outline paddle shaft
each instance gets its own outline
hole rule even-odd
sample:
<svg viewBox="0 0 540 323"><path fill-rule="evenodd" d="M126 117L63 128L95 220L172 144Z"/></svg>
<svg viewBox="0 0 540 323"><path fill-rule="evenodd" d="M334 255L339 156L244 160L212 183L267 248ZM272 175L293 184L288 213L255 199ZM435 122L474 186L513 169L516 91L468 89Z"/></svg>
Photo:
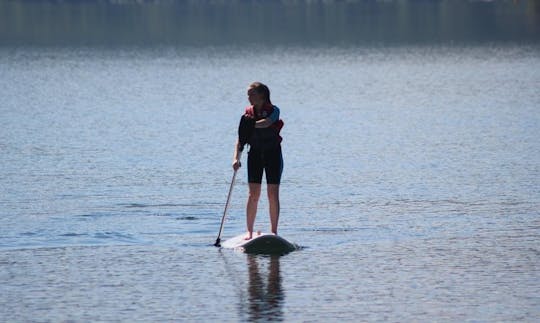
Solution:
<svg viewBox="0 0 540 323"><path fill-rule="evenodd" d="M233 175L228 194L227 199L225 206L223 215L221 221L221 223L219 231L218 236L214 245L214 246L219 247L220 247L220 238L223 228L225 219L229 204L232 193L232 190L234 185L235 179L237 172L235 169Z"/></svg>

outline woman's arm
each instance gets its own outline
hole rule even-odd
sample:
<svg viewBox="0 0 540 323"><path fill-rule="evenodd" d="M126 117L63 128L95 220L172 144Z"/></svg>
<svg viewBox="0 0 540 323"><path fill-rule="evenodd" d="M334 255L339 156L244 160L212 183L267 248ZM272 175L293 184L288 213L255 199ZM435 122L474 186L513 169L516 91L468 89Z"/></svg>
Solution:
<svg viewBox="0 0 540 323"><path fill-rule="evenodd" d="M266 128L270 126L273 122L268 116L267 118L256 121L255 126L255 128Z"/></svg>
<svg viewBox="0 0 540 323"><path fill-rule="evenodd" d="M240 145L239 141L237 141L235 147L233 158L233 162L232 166L235 171L242 166L241 165L241 161L240 163L241 155L243 147L240 147Z"/></svg>
<svg viewBox="0 0 540 323"><path fill-rule="evenodd" d="M255 128L266 128L268 127L278 120L279 120L279 116L280 112L278 107L274 106L273 112L266 118L256 121L255 126Z"/></svg>

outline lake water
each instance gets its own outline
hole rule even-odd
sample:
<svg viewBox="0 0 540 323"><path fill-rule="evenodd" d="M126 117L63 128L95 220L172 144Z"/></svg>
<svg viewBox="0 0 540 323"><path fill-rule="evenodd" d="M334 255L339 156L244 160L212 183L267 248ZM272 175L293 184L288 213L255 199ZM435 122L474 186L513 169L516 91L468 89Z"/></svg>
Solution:
<svg viewBox="0 0 540 323"><path fill-rule="evenodd" d="M484 42L461 44L314 46L133 46L0 46L0 320L5 321L256 321L321 322L338 321L517 321L534 322L540 319L540 47L537 43ZM232 175L231 165L237 122L247 103L246 86L257 79L267 84L286 124L282 131L285 166L281 191L280 234L304 248L283 256L252 256L211 246L216 239ZM243 167L237 177L222 239L243 233L247 178ZM268 204L263 193L255 229L269 231Z"/></svg>

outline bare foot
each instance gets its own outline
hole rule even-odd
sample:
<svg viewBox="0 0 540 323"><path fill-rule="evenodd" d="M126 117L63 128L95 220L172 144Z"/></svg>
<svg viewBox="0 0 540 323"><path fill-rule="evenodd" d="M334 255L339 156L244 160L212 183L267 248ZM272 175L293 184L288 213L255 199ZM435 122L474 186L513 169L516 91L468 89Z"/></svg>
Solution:
<svg viewBox="0 0 540 323"><path fill-rule="evenodd" d="M253 235L253 234L252 232L248 232L244 238L244 240L251 240Z"/></svg>

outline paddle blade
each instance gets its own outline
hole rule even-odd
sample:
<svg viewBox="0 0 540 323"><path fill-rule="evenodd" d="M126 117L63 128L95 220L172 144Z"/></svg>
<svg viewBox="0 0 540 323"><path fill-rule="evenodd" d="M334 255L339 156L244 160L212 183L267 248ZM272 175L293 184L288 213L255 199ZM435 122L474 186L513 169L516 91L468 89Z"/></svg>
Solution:
<svg viewBox="0 0 540 323"><path fill-rule="evenodd" d="M219 247L221 247L220 240L219 236L216 240L216 243L215 241L214 246Z"/></svg>

